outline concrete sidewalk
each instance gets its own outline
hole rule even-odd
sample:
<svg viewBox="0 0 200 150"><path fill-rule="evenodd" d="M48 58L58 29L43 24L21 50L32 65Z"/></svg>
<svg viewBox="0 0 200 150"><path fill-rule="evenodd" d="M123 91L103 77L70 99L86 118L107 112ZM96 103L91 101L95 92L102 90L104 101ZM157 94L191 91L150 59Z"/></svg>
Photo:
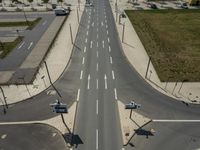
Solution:
<svg viewBox="0 0 200 150"><path fill-rule="evenodd" d="M66 21L63 26L52 47L45 59L47 63L52 82L55 82L61 75L65 69L70 60L71 54L72 54L73 44L71 43L70 30L69 25L71 24L73 36L74 40L75 40L78 29L78 25L76 17L77 17L77 8L76 6L72 6L72 10ZM43 91L50 86L49 77L48 79L47 71L43 63L36 76L36 78L31 85L23 85L15 86L17 85L1 86L1 88L2 88L0 96L1 101L1 105L5 103L4 99L6 99L7 103L10 104L18 102L29 98ZM81 9L79 12L80 17L81 17L84 9L84 2L81 1Z"/></svg>
<svg viewBox="0 0 200 150"><path fill-rule="evenodd" d="M127 18L121 18L121 25L117 22L116 24L119 36L122 42L123 24L125 24L124 43L123 41L122 43L123 51L126 57L129 62L146 81L147 82L153 87L157 90L161 92L178 100L179 100L191 103L200 104L200 83L196 83L186 82L187 83L179 82L161 82L151 62L148 70L147 79L145 79L146 72L149 59L149 58L143 45L139 38L130 21L127 16ZM122 5L128 2L125 0L120 0L118 3L118 10L122 10L124 9L124 5ZM115 6L115 1L110 1L114 17L116 17ZM119 13L118 16L119 18Z"/></svg>

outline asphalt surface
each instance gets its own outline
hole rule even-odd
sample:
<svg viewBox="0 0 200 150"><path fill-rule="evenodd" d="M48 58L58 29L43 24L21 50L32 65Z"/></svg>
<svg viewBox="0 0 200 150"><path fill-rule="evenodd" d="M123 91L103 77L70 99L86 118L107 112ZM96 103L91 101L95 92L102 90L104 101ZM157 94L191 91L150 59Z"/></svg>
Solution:
<svg viewBox="0 0 200 150"><path fill-rule="evenodd" d="M138 74L128 63L122 52L122 51L115 25L109 2L105 0L100 1L94 0L94 7L86 8L82 16L77 37L75 44L71 61L69 66L60 78L55 84L56 87L62 96L61 101L70 107L73 101L78 100L78 107L74 133L76 135L74 141L75 149L87 150L94 149L117 150L123 147L119 120L119 116L116 104L116 98L126 104L132 100L143 105L140 109L136 111L152 119L200 119L200 106L191 104L187 105L179 101L175 100L160 93L154 89L139 76ZM192 149L198 147L198 143L199 123L190 123L186 124L180 123L168 123L152 123L146 126L147 130L153 128L157 131L154 136L149 136L150 140L146 141L146 136L141 136L137 135L131 140L132 146L135 146L135 149L145 149L160 150L161 146L167 149ZM1 113L0 122L9 121L20 121L41 120L50 118L56 115L52 111L48 104L55 101L58 95L47 95L45 91L32 99L19 103L10 106L6 114ZM190 138L194 139L189 144L188 148L185 142ZM130 145L124 149L133 149ZM147 143L146 145L141 142L141 139ZM176 144L176 141L183 144ZM170 140L169 144L165 143Z"/></svg>
<svg viewBox="0 0 200 150"><path fill-rule="evenodd" d="M66 143L59 131L47 125L39 124L31 124L29 125L1 125L0 128L0 149L3 150L3 149L8 150L37 150L56 150L54 149L61 150L66 150L67 148Z"/></svg>
<svg viewBox="0 0 200 150"><path fill-rule="evenodd" d="M15 70L21 65L32 50L51 23L54 20L55 16L54 14L48 14L34 13L32 14L28 13L27 16L27 18L36 18L40 17L42 18L38 24L31 30L21 31L19 33L19 36L24 36L23 41L14 49L10 52L8 56L3 59L0 59L0 71L4 71ZM0 19L8 19L8 18L12 19L17 17L18 18L24 18L24 15L22 14L11 14L9 15L0 15ZM15 32L7 31L9 32L0 32L6 36L18 36L18 34Z"/></svg>

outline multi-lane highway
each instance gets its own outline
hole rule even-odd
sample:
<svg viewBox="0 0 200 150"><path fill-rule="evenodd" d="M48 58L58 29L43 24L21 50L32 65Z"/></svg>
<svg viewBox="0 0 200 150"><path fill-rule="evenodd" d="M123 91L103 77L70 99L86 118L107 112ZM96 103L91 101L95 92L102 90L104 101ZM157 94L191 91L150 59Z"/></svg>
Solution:
<svg viewBox="0 0 200 150"><path fill-rule="evenodd" d="M200 147L198 122L189 123L173 122L169 123L167 120L177 120L181 119L186 120L200 120L200 107L197 105L186 105L162 94L157 91L144 81L132 67L128 63L122 52L121 46L116 29L114 20L108 0L93 0L93 7L86 7L82 15L70 65L55 84L62 96L61 101L68 104L69 107L74 100L78 101L77 114L76 116L74 133L80 140L74 139L75 149L86 150L93 150L97 149L104 150L136 149L145 149L160 150L162 145L166 149L196 149ZM121 131L117 106L117 100L127 103L132 100L143 105L138 112L152 119L166 119L167 122L154 122L143 128L147 130L153 128L157 131L154 136L149 136L148 140L145 136L137 135L131 140L132 146L123 147ZM58 96L47 95L45 91L33 98L23 102L15 104L10 106L6 115L1 114L0 119L1 122L9 121L19 121L42 120L56 116L49 107L49 103L52 103ZM166 141L169 141L167 145Z"/></svg>

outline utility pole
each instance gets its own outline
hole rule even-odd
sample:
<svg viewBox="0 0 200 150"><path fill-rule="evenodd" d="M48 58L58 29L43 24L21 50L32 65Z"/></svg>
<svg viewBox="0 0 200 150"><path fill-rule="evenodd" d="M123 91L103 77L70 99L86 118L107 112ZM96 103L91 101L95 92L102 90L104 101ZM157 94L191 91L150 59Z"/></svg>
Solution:
<svg viewBox="0 0 200 150"><path fill-rule="evenodd" d="M149 56L149 59L146 71L145 78L146 80L148 72L151 60L151 56Z"/></svg>
<svg viewBox="0 0 200 150"><path fill-rule="evenodd" d="M0 89L2 93L5 105L6 105L6 108L8 108L8 105L6 99L8 97L6 97L2 87L0 85Z"/></svg>
<svg viewBox="0 0 200 150"><path fill-rule="evenodd" d="M47 76L48 74L49 81L51 85L57 93L59 96L59 97L63 97L61 95L53 84L51 79L48 67L46 61L44 61L45 66L47 71Z"/></svg>
<svg viewBox="0 0 200 150"><path fill-rule="evenodd" d="M69 24L70 29L71 41L73 45L73 36L72 31L71 24Z"/></svg>

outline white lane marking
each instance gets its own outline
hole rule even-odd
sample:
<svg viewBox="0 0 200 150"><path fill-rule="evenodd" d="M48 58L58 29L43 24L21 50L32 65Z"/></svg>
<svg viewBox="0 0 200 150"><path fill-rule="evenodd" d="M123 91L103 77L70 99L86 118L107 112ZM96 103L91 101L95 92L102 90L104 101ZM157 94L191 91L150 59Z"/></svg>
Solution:
<svg viewBox="0 0 200 150"><path fill-rule="evenodd" d="M94 11L95 13L95 8Z"/></svg>
<svg viewBox="0 0 200 150"><path fill-rule="evenodd" d="M80 95L80 89L78 89L77 97L77 101L79 101Z"/></svg>
<svg viewBox="0 0 200 150"><path fill-rule="evenodd" d="M125 150L125 148L122 148L122 150Z"/></svg>
<svg viewBox="0 0 200 150"><path fill-rule="evenodd" d="M113 69L112 71L112 75L113 81L115 79L115 75Z"/></svg>
<svg viewBox="0 0 200 150"><path fill-rule="evenodd" d="M85 43L87 43L87 37L85 40Z"/></svg>
<svg viewBox="0 0 200 150"><path fill-rule="evenodd" d="M33 42L31 42L28 48L29 50L33 44Z"/></svg>
<svg viewBox="0 0 200 150"><path fill-rule="evenodd" d="M98 51L96 53L98 59L99 56Z"/></svg>
<svg viewBox="0 0 200 150"><path fill-rule="evenodd" d="M96 69L97 72L99 67L98 63L97 62Z"/></svg>
<svg viewBox="0 0 200 150"><path fill-rule="evenodd" d="M98 33L98 29L97 27L97 31Z"/></svg>
<svg viewBox="0 0 200 150"><path fill-rule="evenodd" d="M178 123L179 122L192 123L192 122L194 123L197 122L195 123L199 122L200 124L200 120L168 120L162 119L164 120L160 119L162 120L158 119L154 119L151 121L156 122L172 122L176 123L177 122Z"/></svg>
<svg viewBox="0 0 200 150"><path fill-rule="evenodd" d="M88 24L90 24L90 20L88 20Z"/></svg>
<svg viewBox="0 0 200 150"><path fill-rule="evenodd" d="M17 48L19 49L26 43L24 42Z"/></svg>
<svg viewBox="0 0 200 150"><path fill-rule="evenodd" d="M102 20L101 25L102 27L104 25Z"/></svg>
<svg viewBox="0 0 200 150"><path fill-rule="evenodd" d="M88 35L88 30L86 34Z"/></svg>
<svg viewBox="0 0 200 150"><path fill-rule="evenodd" d="M107 36L109 33L107 29L107 31Z"/></svg>
<svg viewBox="0 0 200 150"><path fill-rule="evenodd" d="M99 36L98 35L97 33L97 40Z"/></svg>
<svg viewBox="0 0 200 150"><path fill-rule="evenodd" d="M111 52L111 47L109 45L109 52Z"/></svg>
<svg viewBox="0 0 200 150"><path fill-rule="evenodd" d="M110 55L110 62L112 65L112 57Z"/></svg>
<svg viewBox="0 0 200 150"><path fill-rule="evenodd" d="M43 27L47 22L46 20L42 23Z"/></svg>
<svg viewBox="0 0 200 150"><path fill-rule="evenodd" d="M86 51L86 47L84 47L84 54Z"/></svg>
<svg viewBox="0 0 200 150"><path fill-rule="evenodd" d="M102 43L103 49L104 47L104 41L103 39Z"/></svg>
<svg viewBox="0 0 200 150"><path fill-rule="evenodd" d="M106 14L105 16L105 20L107 18Z"/></svg>
<svg viewBox="0 0 200 150"><path fill-rule="evenodd" d="M90 45L90 49L91 47L92 49L93 41L91 41Z"/></svg>
<svg viewBox="0 0 200 150"><path fill-rule="evenodd" d="M109 88L107 86L107 77L105 73L104 77L105 83L105 89Z"/></svg>
<svg viewBox="0 0 200 150"><path fill-rule="evenodd" d="M82 62L83 65L85 61L85 57L83 57Z"/></svg>
<svg viewBox="0 0 200 150"><path fill-rule="evenodd" d="M82 79L83 73L83 71L81 69L80 79Z"/></svg>
<svg viewBox="0 0 200 150"><path fill-rule="evenodd" d="M98 116L98 100L96 100L96 113Z"/></svg>
<svg viewBox="0 0 200 150"><path fill-rule="evenodd" d="M7 134L3 134L1 137L1 139L5 139L7 136Z"/></svg>
<svg viewBox="0 0 200 150"><path fill-rule="evenodd" d="M107 20L105 18L105 23L107 23Z"/></svg>
<svg viewBox="0 0 200 150"><path fill-rule="evenodd" d="M93 28L94 26L94 21L92 24Z"/></svg>
<svg viewBox="0 0 200 150"><path fill-rule="evenodd" d="M90 11L89 20L90 18L91 13Z"/></svg>
<svg viewBox="0 0 200 150"><path fill-rule="evenodd" d="M98 42L97 40L97 45L96 45L98 48Z"/></svg>
<svg viewBox="0 0 200 150"><path fill-rule="evenodd" d="M108 25L106 25L106 28L108 28Z"/></svg>
<svg viewBox="0 0 200 150"><path fill-rule="evenodd" d="M109 36L108 38L108 44L110 41Z"/></svg>
<svg viewBox="0 0 200 150"><path fill-rule="evenodd" d="M89 29L89 25L88 24L87 29Z"/></svg>
<svg viewBox="0 0 200 150"><path fill-rule="evenodd" d="M98 129L96 129L96 150L98 150Z"/></svg>
<svg viewBox="0 0 200 150"><path fill-rule="evenodd" d="M98 89L99 88L98 83L98 79L96 79L96 89Z"/></svg>
<svg viewBox="0 0 200 150"><path fill-rule="evenodd" d="M90 89L90 73L88 76L88 84L87 89Z"/></svg>
<svg viewBox="0 0 200 150"><path fill-rule="evenodd" d="M117 91L115 87L114 89L115 99L117 100L118 99L117 95Z"/></svg>

